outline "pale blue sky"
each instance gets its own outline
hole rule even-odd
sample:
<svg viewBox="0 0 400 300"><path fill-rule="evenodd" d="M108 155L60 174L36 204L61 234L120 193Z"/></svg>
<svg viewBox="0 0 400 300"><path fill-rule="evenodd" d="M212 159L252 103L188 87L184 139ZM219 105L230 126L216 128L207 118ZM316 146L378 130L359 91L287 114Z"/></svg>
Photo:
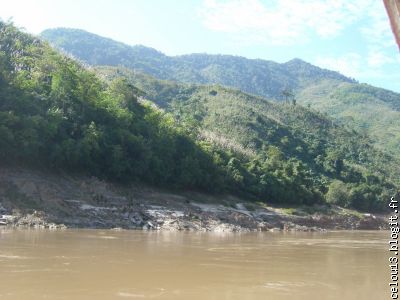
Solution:
<svg viewBox="0 0 400 300"><path fill-rule="evenodd" d="M47 28L62 27L79 28L132 45L137 44L153 47L169 55L185 54L198 52L229 54L284 62L296 57L325 68L336 70L360 81L400 92L400 55L393 38L382 2L378 0L240 0L221 1L217 0L54 0L13 0L8 1L0 0L0 18L6 20L11 17L16 25L24 28L29 32L36 34Z"/></svg>

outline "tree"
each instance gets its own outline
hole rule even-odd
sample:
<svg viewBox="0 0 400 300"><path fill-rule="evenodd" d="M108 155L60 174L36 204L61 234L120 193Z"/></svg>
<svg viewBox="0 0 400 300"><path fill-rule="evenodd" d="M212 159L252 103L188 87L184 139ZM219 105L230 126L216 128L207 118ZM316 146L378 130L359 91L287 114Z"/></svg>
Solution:
<svg viewBox="0 0 400 300"><path fill-rule="evenodd" d="M294 100L294 95L293 90L289 88L286 88L281 92L285 100L285 103L289 103L291 99L293 102Z"/></svg>
<svg viewBox="0 0 400 300"><path fill-rule="evenodd" d="M344 207L348 207L351 203L351 198L350 191L347 185L341 181L337 180L333 180L329 187L328 191L326 195L326 199L327 203L338 205Z"/></svg>

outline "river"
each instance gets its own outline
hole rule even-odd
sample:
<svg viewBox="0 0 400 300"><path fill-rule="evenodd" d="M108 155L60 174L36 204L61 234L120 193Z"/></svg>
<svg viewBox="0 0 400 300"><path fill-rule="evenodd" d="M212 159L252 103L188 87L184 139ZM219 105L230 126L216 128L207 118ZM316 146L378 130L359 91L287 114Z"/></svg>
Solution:
<svg viewBox="0 0 400 300"><path fill-rule="evenodd" d="M85 230L22 230L0 229L0 299L145 299L167 299L208 300L235 299L246 300L305 299L309 300L332 299L348 300L361 299L389 299L388 288L389 275L387 243L389 232L366 231L314 233L205 233Z"/></svg>

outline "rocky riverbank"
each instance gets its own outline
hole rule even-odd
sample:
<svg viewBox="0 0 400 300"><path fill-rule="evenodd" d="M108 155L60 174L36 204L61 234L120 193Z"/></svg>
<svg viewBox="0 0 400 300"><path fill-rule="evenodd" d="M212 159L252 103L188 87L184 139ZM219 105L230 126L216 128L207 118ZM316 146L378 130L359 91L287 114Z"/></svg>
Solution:
<svg viewBox="0 0 400 300"><path fill-rule="evenodd" d="M191 192L176 194L140 186L119 186L93 178L77 177L20 169L0 168L0 226L47 228L53 229L66 228L114 228L156 230L218 231L310 231L348 229L387 229L386 217L360 213L336 207L312 207L280 208L269 206L263 203L248 202L228 195L210 196Z"/></svg>

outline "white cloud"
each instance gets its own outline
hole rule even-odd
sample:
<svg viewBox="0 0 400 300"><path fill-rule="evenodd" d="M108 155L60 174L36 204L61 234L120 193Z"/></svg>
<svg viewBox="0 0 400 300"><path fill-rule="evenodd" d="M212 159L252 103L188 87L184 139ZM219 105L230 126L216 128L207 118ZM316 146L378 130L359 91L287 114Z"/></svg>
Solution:
<svg viewBox="0 0 400 300"><path fill-rule="evenodd" d="M390 72L385 68L383 66L390 63L392 68L397 68L394 66L400 64L397 59L389 57L383 53L378 51L370 51L367 57L365 57L357 53L352 52L336 56L317 56L313 63L317 66L339 72L344 75L363 81L378 80L376 79L391 81L398 81L399 74Z"/></svg>
<svg viewBox="0 0 400 300"><path fill-rule="evenodd" d="M376 1L371 3L365 11L366 13L366 18L368 18L368 23L360 28L361 33L363 34L365 39L369 42L373 44L379 45L382 47L390 47L395 45L395 42L385 10L383 3L383 1Z"/></svg>
<svg viewBox="0 0 400 300"><path fill-rule="evenodd" d="M367 16L369 20L368 24L360 28L360 31L363 35L367 43L368 57L367 55L366 62L368 66L377 72L381 70L378 70L388 64L398 64L398 60L393 56L398 54L397 46L394 39L387 16L386 17L384 6L382 1L377 1L372 3L370 8L367 12Z"/></svg>
<svg viewBox="0 0 400 300"><path fill-rule="evenodd" d="M228 1L206 0L203 3L200 14L203 19L203 23L208 29L239 35L246 35L248 39L263 43L288 45L297 43L311 38L313 34L323 38L333 37L338 35L351 23L365 15L365 10L373 0L357 0L353 1L341 0L325 0L321 1L315 0L271 0L264 3L259 0L234 0Z"/></svg>
<svg viewBox="0 0 400 300"><path fill-rule="evenodd" d="M320 67L340 72L342 74L350 77L357 78L361 76L362 71L362 56L357 53L348 53L341 56L333 57L320 57L322 56L316 58L314 63Z"/></svg>
<svg viewBox="0 0 400 300"><path fill-rule="evenodd" d="M324 68L335 70L347 76L370 82L395 82L398 77L396 69L400 61L398 50L393 37L383 3L378 0L234 0L204 0L200 13L203 23L208 29L225 33L241 45L284 45L288 46L308 43L312 47L321 45L322 50L319 56L308 58L315 64ZM331 49L323 46L320 42L327 39L334 43L336 36L339 44L335 45ZM319 49L311 49L310 54L315 53ZM342 41L349 41L348 45Z"/></svg>
<svg viewBox="0 0 400 300"><path fill-rule="evenodd" d="M367 60L368 66L375 68L381 67L386 64L396 62L396 60L391 57L390 57L383 52L383 51L379 49L377 50L370 50L368 54Z"/></svg>

